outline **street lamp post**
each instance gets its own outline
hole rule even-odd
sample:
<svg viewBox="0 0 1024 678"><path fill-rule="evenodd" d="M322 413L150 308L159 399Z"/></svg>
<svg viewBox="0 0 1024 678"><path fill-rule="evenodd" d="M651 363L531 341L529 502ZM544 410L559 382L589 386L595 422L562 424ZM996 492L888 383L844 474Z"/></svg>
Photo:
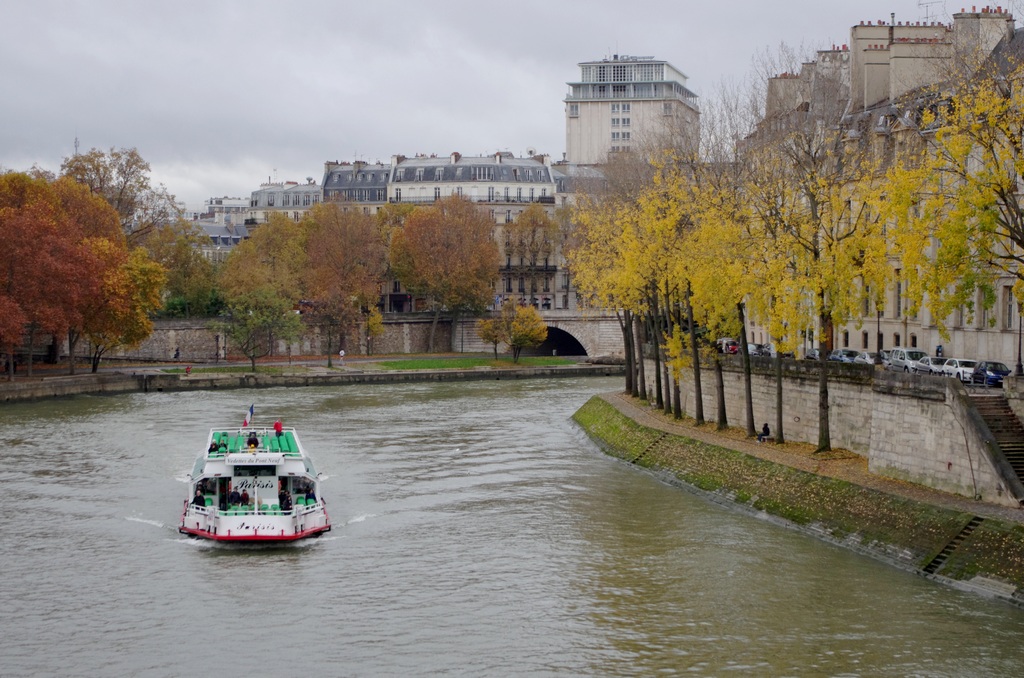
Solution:
<svg viewBox="0 0 1024 678"><path fill-rule="evenodd" d="M1017 361L1015 369L1015 376L1024 376L1024 364L1022 364L1021 339L1022 331L1022 320L1021 307L1018 305L1018 344Z"/></svg>
<svg viewBox="0 0 1024 678"><path fill-rule="evenodd" d="M874 365L878 365L882 363L881 353L882 347L882 336L880 330L880 320L883 312L879 309L876 313L876 349L874 361Z"/></svg>

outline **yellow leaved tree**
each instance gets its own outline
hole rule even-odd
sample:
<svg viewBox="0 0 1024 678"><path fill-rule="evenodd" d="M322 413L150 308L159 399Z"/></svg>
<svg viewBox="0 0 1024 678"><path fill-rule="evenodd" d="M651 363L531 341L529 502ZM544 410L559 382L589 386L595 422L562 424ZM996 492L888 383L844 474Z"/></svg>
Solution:
<svg viewBox="0 0 1024 678"><path fill-rule="evenodd" d="M1024 172L1024 65L1010 56L1000 60L983 62L979 69L955 77L905 105L902 115L907 158L889 171L877 205L894 226L894 237L900 257L902 280L911 313L920 305L926 306L944 337L949 316L964 308L968 322L979 309L993 306L997 282L1001 279L1011 281L1018 310L1024 295L1024 208L1019 185Z"/></svg>

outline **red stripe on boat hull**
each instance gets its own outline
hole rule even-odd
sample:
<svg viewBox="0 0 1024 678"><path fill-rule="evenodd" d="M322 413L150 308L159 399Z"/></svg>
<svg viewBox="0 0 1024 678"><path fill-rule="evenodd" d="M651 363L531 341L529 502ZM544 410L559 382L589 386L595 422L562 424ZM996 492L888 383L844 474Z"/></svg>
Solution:
<svg viewBox="0 0 1024 678"><path fill-rule="evenodd" d="M330 531L331 525L288 535L261 535L224 535L191 528L179 527L179 533L220 542L289 542L316 536L324 532Z"/></svg>

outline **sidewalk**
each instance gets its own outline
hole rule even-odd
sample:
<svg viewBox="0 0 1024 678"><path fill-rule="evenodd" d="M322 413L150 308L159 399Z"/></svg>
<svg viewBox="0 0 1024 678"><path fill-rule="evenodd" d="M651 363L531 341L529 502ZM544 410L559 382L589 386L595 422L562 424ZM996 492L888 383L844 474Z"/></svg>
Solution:
<svg viewBox="0 0 1024 678"><path fill-rule="evenodd" d="M760 443L745 437L734 429L724 432L717 432L713 423L699 427L695 426L692 419L677 420L659 410L645 407L638 401L622 393L601 394L603 399L629 418L646 427L720 446L811 473L842 480L870 489L971 514L1024 525L1024 510L981 502L911 483L875 475L868 471L866 458L844 450L817 457L810 446L798 443L787 443L783 445Z"/></svg>

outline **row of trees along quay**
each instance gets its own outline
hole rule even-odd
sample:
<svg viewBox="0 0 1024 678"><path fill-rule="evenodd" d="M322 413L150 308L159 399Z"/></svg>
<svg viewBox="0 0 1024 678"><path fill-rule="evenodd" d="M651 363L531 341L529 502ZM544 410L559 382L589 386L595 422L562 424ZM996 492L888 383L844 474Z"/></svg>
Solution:
<svg viewBox="0 0 1024 678"><path fill-rule="evenodd" d="M384 283L398 280L412 296L425 301L434 313L429 342L431 351L440 314L479 316L492 302L500 268L499 237L504 236L506 255L527 262L518 273L525 278L537 270L528 263L545 260L559 244L560 227L539 205L533 204L499 234L488 213L456 196L428 206L386 205L373 217L336 203L318 204L298 223L276 213L231 251L224 263L212 262L201 253L208 236L182 218L173 196L162 186L150 186L148 165L134 149L95 150L66 158L59 177L38 169L0 173L0 229L5 241L0 251L0 352L13 357L21 350L28 354L27 372L30 377L36 337L48 336L50 361L57 362L63 338L67 336L69 373L74 373L76 348L83 338L89 343L93 373L107 351L134 348L153 332L153 317L213 317L217 329L256 367L256 359L270 354L277 340L294 340L307 325L319 326L327 338L328 359L356 327L365 328L369 344L384 331L379 304ZM507 343L517 361L522 348L543 342L547 330L533 306L516 308L480 328L489 343ZM15 359L6 363L8 379L15 379Z"/></svg>
<svg viewBox="0 0 1024 678"><path fill-rule="evenodd" d="M923 305L931 310L943 337L949 337L943 320L962 307L973 316L976 298L991 307L996 279L1011 277L1017 305L1024 296L1024 215L1020 192L1024 161L1024 67L1014 50L978 55L956 51L934 83L855 116L849 113L850 90L837 71L819 68L794 107L772 99L772 86L773 74L799 72L795 52L785 47L756 56L751 76L743 83L722 85L703 105L700 130L669 130L663 138L648 140L643 152L619 156L607 166L606 188L579 197L573 240L566 254L578 289L605 307L618 309L628 361L627 391L681 417L679 378L683 369L692 369L697 423L705 423L700 371L710 365L718 386L717 425L726 426L721 363L713 343L716 337L739 336L745 375L747 435L755 435L746 329L753 320L766 329L776 345L776 441L785 441L782 354L795 351L805 337L813 336L819 349L818 451L830 450L827 356L837 327L861 323L868 310L884 310L886 289L899 284L911 315ZM646 341L653 359L655 393L648 394L642 358Z"/></svg>

